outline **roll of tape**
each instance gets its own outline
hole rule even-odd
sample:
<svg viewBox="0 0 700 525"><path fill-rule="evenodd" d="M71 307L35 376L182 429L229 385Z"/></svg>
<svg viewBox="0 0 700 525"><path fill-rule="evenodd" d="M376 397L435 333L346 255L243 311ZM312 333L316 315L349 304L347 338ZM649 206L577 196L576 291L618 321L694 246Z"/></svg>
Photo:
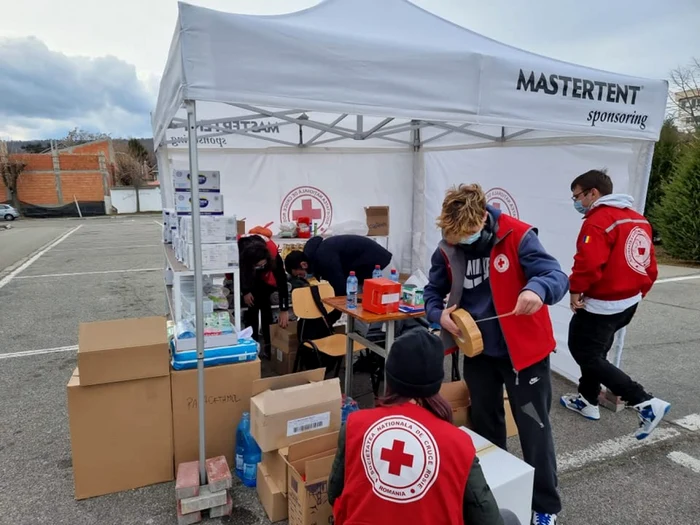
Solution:
<svg viewBox="0 0 700 525"><path fill-rule="evenodd" d="M452 320L460 330L462 337L455 337L456 342L462 353L468 357L473 357L483 352L483 342L481 333L477 325L470 314L463 309L457 309L451 315Z"/></svg>

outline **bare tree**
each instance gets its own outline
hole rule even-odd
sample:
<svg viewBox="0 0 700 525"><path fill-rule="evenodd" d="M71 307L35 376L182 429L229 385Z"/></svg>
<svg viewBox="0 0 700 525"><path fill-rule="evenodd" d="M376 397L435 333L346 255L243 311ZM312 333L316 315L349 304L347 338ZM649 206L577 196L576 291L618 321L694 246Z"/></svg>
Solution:
<svg viewBox="0 0 700 525"><path fill-rule="evenodd" d="M0 173L5 187L9 189L11 196L13 206L18 212L22 213L21 207L18 194L18 181L20 176L26 167L25 163L11 159L8 154L5 142L0 141Z"/></svg>
<svg viewBox="0 0 700 525"><path fill-rule="evenodd" d="M673 93L671 95L670 99L677 125L681 128L688 126L697 133L700 133L700 59L694 57L689 66L680 66L672 71L670 75Z"/></svg>
<svg viewBox="0 0 700 525"><path fill-rule="evenodd" d="M128 153L120 152L116 152L116 179L118 184L124 186L130 186L134 188L136 195L136 211L140 213L140 189L143 185L148 173L148 168L145 162L141 162Z"/></svg>

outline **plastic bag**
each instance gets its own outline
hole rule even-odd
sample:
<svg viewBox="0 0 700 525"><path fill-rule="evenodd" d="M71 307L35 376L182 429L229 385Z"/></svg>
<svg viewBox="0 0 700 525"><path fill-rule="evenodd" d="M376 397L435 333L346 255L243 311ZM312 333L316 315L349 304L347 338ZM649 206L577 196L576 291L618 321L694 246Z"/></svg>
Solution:
<svg viewBox="0 0 700 525"><path fill-rule="evenodd" d="M326 231L326 236L341 235L349 234L354 235L367 236L369 230L366 222L355 220L350 220L335 224L330 229Z"/></svg>

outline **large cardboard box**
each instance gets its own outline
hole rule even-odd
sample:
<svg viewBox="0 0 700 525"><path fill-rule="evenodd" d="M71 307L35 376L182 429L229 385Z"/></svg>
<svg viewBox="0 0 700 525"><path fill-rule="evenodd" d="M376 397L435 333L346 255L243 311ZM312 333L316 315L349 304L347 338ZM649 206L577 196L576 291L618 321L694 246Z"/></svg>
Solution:
<svg viewBox="0 0 700 525"><path fill-rule="evenodd" d="M389 236L389 206L371 206L369 207L365 207L366 221L368 228L368 236Z"/></svg>
<svg viewBox="0 0 700 525"><path fill-rule="evenodd" d="M462 426L463 431L467 432L472 438L485 478L493 493L499 508L504 508L510 510L517 515L522 524L530 523L534 476L534 468L518 458L498 447L472 430Z"/></svg>
<svg viewBox="0 0 700 525"><path fill-rule="evenodd" d="M443 383L440 393L448 402L451 405L453 414L453 424L460 427L464 426L468 428L472 428L469 409L471 405L471 402L469 390L464 381L456 381L452 382ZM518 431L509 401L507 393L504 391L504 405L506 429L507 437L513 437L518 435Z"/></svg>
<svg viewBox="0 0 700 525"><path fill-rule="evenodd" d="M287 446L283 448L278 450L263 453L261 464L265 467L266 475L270 476L275 484L286 497L287 491L287 465L286 460L289 450Z"/></svg>
<svg viewBox="0 0 700 525"><path fill-rule="evenodd" d="M144 378L168 376L170 371L170 358L167 337L166 320L164 316L84 323L80 324L79 331L78 367L80 371L81 382L83 386L125 381Z"/></svg>
<svg viewBox="0 0 700 525"><path fill-rule="evenodd" d="M225 455L229 465L234 465L235 432L243 413L250 410L250 401L253 382L261 377L260 360L247 362L206 367L204 372L206 437L206 447L207 457ZM198 459L198 410L197 369L171 372L174 453L175 464Z"/></svg>
<svg viewBox="0 0 700 525"><path fill-rule="evenodd" d="M279 348L272 348L271 365L273 371L278 375L285 375L293 373L297 353L296 351L290 352L285 352Z"/></svg>
<svg viewBox="0 0 700 525"><path fill-rule="evenodd" d="M288 490L287 494L288 502L289 525L309 525L327 523L332 523L331 519L333 515L332 507L328 500L328 481L337 447L338 437L339 432L331 432L291 445L285 458L288 466Z"/></svg>
<svg viewBox="0 0 700 525"><path fill-rule="evenodd" d="M270 325L271 346L279 349L286 353L296 352L298 347L297 328L297 321L288 322L287 328L281 328L278 324Z"/></svg>
<svg viewBox="0 0 700 525"><path fill-rule="evenodd" d="M83 386L80 370L76 368L67 386L67 399L75 490L75 499L82 499L170 481L174 478L170 384L168 376L89 386Z"/></svg>
<svg viewBox="0 0 700 525"><path fill-rule="evenodd" d="M256 486L259 499L271 523L273 523L287 519L288 515L288 502L286 497L281 491L262 463L257 466Z"/></svg>
<svg viewBox="0 0 700 525"><path fill-rule="evenodd" d="M253 436L263 452L269 452L315 436L338 430L340 427L341 391L338 377L324 381L325 367L293 374L258 380L253 383L253 397L251 401L251 429Z"/></svg>

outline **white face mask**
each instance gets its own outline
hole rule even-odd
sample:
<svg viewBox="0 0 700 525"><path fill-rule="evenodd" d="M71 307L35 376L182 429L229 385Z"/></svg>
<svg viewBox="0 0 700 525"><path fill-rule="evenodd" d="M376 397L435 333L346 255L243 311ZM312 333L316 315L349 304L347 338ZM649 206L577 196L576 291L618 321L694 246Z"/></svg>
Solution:
<svg viewBox="0 0 700 525"><path fill-rule="evenodd" d="M481 230L477 232L461 240L460 240L459 244L468 245L470 245L476 242L480 239L481 235Z"/></svg>

